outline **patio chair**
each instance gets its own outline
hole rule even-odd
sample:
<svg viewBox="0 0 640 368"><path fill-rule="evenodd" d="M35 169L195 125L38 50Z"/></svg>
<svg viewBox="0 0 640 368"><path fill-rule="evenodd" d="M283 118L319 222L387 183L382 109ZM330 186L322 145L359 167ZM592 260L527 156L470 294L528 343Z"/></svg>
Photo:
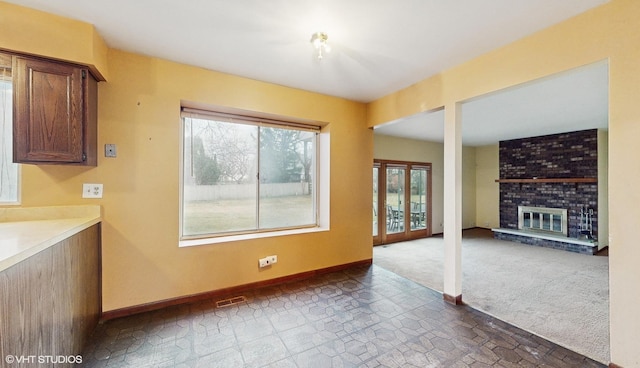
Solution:
<svg viewBox="0 0 640 368"><path fill-rule="evenodd" d="M398 229L399 221L399 215L397 210L393 210L392 206L391 205L387 205L387 229L390 230L394 230Z"/></svg>

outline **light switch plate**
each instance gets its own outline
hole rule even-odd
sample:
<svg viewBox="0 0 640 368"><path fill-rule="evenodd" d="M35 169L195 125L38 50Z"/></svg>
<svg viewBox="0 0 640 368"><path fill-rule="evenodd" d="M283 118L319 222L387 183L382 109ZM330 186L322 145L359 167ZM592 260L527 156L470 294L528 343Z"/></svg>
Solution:
<svg viewBox="0 0 640 368"><path fill-rule="evenodd" d="M116 145L114 144L105 144L105 157L117 157Z"/></svg>
<svg viewBox="0 0 640 368"><path fill-rule="evenodd" d="M85 198L102 198L103 192L103 184L92 184L84 183L83 186L83 192L82 197Z"/></svg>

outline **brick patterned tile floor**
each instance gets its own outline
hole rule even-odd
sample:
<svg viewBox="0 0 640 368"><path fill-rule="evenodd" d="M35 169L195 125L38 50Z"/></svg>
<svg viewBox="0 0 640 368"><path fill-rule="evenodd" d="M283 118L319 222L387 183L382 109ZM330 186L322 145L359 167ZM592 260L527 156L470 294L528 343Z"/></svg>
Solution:
<svg viewBox="0 0 640 368"><path fill-rule="evenodd" d="M454 306L443 302L441 294L376 266L370 266L322 275L315 278L257 290L242 294L246 301L224 307L216 307L216 300L207 300L104 322L97 327L83 354L83 367L379 367L596 367L606 366L466 306Z"/></svg>

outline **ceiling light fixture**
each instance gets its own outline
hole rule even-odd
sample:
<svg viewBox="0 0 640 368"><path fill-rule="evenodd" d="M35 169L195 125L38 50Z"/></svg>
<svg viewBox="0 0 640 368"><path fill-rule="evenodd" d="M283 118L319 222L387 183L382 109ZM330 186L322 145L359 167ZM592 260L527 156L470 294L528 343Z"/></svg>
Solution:
<svg viewBox="0 0 640 368"><path fill-rule="evenodd" d="M327 34L323 32L317 32L312 34L310 42L316 50L318 59L322 59L325 53L329 53L331 49L327 42L328 38Z"/></svg>

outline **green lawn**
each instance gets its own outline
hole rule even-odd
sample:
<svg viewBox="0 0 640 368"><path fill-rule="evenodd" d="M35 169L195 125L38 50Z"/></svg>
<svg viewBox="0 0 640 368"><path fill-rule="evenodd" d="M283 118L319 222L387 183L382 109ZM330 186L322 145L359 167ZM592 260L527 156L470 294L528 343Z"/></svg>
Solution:
<svg viewBox="0 0 640 368"><path fill-rule="evenodd" d="M256 229L256 207L255 200L247 199L240 199L236 200L198 201L186 202L184 206L184 235L198 235L214 233L252 230ZM261 228L277 228L314 224L314 218L312 197L308 195L303 196L292 196L265 198L261 199Z"/></svg>

